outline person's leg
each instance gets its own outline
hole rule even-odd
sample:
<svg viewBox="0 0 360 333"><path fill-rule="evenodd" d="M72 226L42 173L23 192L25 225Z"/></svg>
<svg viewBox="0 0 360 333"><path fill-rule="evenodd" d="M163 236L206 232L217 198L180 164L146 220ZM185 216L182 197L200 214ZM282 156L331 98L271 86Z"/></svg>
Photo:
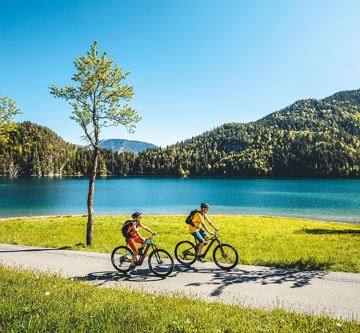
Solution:
<svg viewBox="0 0 360 333"><path fill-rule="evenodd" d="M196 233L192 233L193 237L197 240L198 244L197 251L197 255L198 259L203 257L201 257L202 250L205 244L205 240L204 239L199 231L194 232Z"/></svg>
<svg viewBox="0 0 360 333"><path fill-rule="evenodd" d="M202 229L201 229L198 231L200 236L203 240L200 253L197 255L201 256L202 250L208 239L209 238L205 231Z"/></svg>
<svg viewBox="0 0 360 333"><path fill-rule="evenodd" d="M133 266L135 266L135 261L138 254L138 248L137 246L134 238L129 238L128 240L127 238L127 243L133 251L132 257L130 261Z"/></svg>
<svg viewBox="0 0 360 333"><path fill-rule="evenodd" d="M135 237L134 240L135 242L141 244L142 247L145 242L145 240L139 237ZM139 255L140 255L141 257L142 253L140 253L140 249L138 248L137 250Z"/></svg>

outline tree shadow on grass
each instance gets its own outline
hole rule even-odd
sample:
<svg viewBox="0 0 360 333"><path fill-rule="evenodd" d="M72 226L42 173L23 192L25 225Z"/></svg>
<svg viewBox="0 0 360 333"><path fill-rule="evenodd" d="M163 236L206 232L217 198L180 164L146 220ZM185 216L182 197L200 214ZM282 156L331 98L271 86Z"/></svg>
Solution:
<svg viewBox="0 0 360 333"><path fill-rule="evenodd" d="M293 233L300 234L309 234L322 235L320 234L329 235L339 235L344 234L355 235L360 235L360 229L345 229L341 230L329 229L308 229L304 228L300 230L299 230Z"/></svg>

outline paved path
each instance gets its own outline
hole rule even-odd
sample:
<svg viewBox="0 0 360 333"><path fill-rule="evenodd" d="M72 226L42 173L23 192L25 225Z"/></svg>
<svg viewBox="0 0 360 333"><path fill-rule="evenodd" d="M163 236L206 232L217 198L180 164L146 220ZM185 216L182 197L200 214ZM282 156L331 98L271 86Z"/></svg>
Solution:
<svg viewBox="0 0 360 333"><path fill-rule="evenodd" d="M360 321L360 273L327 272L317 271L303 271L295 269L284 269L267 267L239 265L234 271L226 272L218 269L213 263L195 264L193 268L187 270L178 264L173 274L164 280L152 275L146 264L139 268L138 274L133 276L125 276L117 273L112 267L109 254L38 248L0 244L0 262L6 265L11 266L34 269L51 273L57 272L66 277L78 278L98 286L115 288L122 287L140 289L151 292L179 293L184 295L209 301L218 301L260 308L272 308L278 306L295 311L319 314L327 313L340 318L355 318Z"/></svg>

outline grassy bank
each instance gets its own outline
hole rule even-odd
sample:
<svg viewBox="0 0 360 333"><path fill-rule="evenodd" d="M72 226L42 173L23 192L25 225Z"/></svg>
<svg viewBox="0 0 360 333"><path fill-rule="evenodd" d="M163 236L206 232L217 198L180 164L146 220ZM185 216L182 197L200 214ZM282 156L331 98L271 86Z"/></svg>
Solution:
<svg viewBox="0 0 360 333"><path fill-rule="evenodd" d="M354 272L360 272L360 225L317 222L303 219L272 217L244 216L213 216L212 220L220 229L220 238L236 247L240 255L240 263L272 266L295 267L307 269L315 269ZM0 221L0 243L12 243L24 245L47 247L68 247L75 250L84 250L104 252L111 252L114 247L125 242L120 234L120 228L122 224L128 217L121 216L115 217L98 216L95 221L94 238L94 246L89 248L84 248L85 237L86 217L55 217L24 219L12 219ZM188 234L184 216L144 216L143 223L158 233L156 240L158 246L167 249L172 252L177 242L183 239L192 240L192 236ZM144 230L143 236L147 236Z"/></svg>
<svg viewBox="0 0 360 333"><path fill-rule="evenodd" d="M344 321L332 319L327 316L314 316L298 314L277 309L270 311L256 310L217 303L207 303L199 301L190 301L183 297L155 296L140 292L134 292L127 290L100 289L81 282L67 280L63 278L7 269L0 265L0 332L120 332L275 332L360 332L360 324L353 321Z"/></svg>

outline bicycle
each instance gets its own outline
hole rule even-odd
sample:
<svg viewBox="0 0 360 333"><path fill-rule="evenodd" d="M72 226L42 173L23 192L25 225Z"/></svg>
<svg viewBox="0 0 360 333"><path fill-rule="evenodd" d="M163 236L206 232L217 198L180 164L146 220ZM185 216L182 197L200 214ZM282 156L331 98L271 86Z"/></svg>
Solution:
<svg viewBox="0 0 360 333"><path fill-rule="evenodd" d="M231 245L223 243L220 240L216 231L212 237L206 240L211 242L207 245L206 244L205 252L202 253L204 258L214 243L217 242L218 245L214 248L213 253L213 259L215 264L220 268L224 270L230 270L234 268L238 263L238 253L236 249ZM175 248L175 256L178 261L182 264L188 266L192 265L196 261L197 255L198 242L196 239L196 244L186 240L178 243Z"/></svg>
<svg viewBox="0 0 360 333"><path fill-rule="evenodd" d="M151 272L160 277L165 277L171 274L174 268L174 261L170 253L165 250L157 248L153 241L153 236L146 240L144 244L139 248L139 255L136 259L135 264L137 266L141 266L145 259L147 253L150 247L152 248L152 252L150 254L148 258L148 264ZM111 257L111 261L114 268L121 273L126 273L130 271L131 259L133 254L133 250L126 246L121 245L115 248L112 252Z"/></svg>

